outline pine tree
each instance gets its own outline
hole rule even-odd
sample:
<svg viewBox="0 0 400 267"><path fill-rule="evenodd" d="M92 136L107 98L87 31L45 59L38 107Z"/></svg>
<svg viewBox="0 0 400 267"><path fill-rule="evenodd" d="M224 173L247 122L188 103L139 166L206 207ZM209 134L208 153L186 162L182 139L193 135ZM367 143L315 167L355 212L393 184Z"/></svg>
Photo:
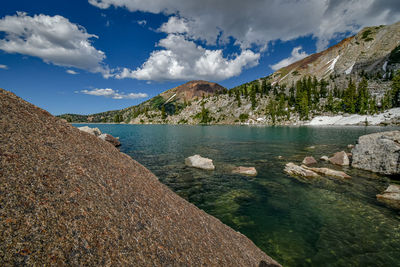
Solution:
<svg viewBox="0 0 400 267"><path fill-rule="evenodd" d="M400 105L400 70L398 70L396 74L394 76L392 80L392 89L391 87L392 95L392 106L395 107L399 107Z"/></svg>
<svg viewBox="0 0 400 267"><path fill-rule="evenodd" d="M323 98L325 98L327 94L327 87L328 83L323 79L321 79L320 84L320 96Z"/></svg>
<svg viewBox="0 0 400 267"><path fill-rule="evenodd" d="M370 98L368 90L368 81L364 78L363 78L358 87L358 95L356 99L357 103L356 104L356 111L361 114L366 114L368 110L369 98Z"/></svg>
<svg viewBox="0 0 400 267"><path fill-rule="evenodd" d="M238 104L238 107L241 107L241 102L240 95L238 91L236 91L236 100Z"/></svg>
<svg viewBox="0 0 400 267"><path fill-rule="evenodd" d="M166 113L165 109L165 105L163 105L161 111L161 117L164 121L165 120L167 116Z"/></svg>
<svg viewBox="0 0 400 267"><path fill-rule="evenodd" d="M309 115L309 105L308 100L307 93L306 91L302 93L302 95L300 105L300 117L303 119L307 120Z"/></svg>
<svg viewBox="0 0 400 267"><path fill-rule="evenodd" d="M266 115L271 117L272 124L275 124L276 120L276 105L274 100L272 99L270 99L270 100L267 107Z"/></svg>
<svg viewBox="0 0 400 267"><path fill-rule="evenodd" d="M350 78L349 84L347 89L345 90L343 99L345 112L351 113L352 114L356 113L356 87L352 80Z"/></svg>
<svg viewBox="0 0 400 267"><path fill-rule="evenodd" d="M333 96L332 92L329 92L327 100L327 105L326 107L327 111L333 112L334 110L334 105Z"/></svg>
<svg viewBox="0 0 400 267"><path fill-rule="evenodd" d="M266 81L264 78L261 83L261 95L263 95L267 93L267 86Z"/></svg>
<svg viewBox="0 0 400 267"><path fill-rule="evenodd" d="M257 104L256 97L256 92L253 87L253 91L252 89L250 96L252 109L254 110Z"/></svg>

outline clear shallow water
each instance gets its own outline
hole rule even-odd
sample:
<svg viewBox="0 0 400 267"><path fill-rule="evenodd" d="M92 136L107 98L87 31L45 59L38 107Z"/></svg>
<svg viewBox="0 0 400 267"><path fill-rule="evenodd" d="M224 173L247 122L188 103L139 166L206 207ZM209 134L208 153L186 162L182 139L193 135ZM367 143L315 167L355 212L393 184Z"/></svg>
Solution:
<svg viewBox="0 0 400 267"><path fill-rule="evenodd" d="M98 127L102 131L119 137L122 144L121 151L128 154L155 173L161 181L182 197L249 237L256 245L285 266L400 266L400 214L385 207L376 201L375 195L384 190L389 182L389 178L349 168L343 168L353 179L347 180L321 178L312 182L300 181L287 175L283 171L284 165L289 161L300 163L305 156L312 155L317 158L345 149L348 144L354 144L359 136L369 133L395 129L374 127L276 127L200 126L137 125L121 125L91 124L90 127ZM184 158L196 154L213 159L217 169L211 172L185 167ZM259 173L257 177L251 178L231 174L231 168L238 166L255 166ZM342 168L328 165L332 168Z"/></svg>

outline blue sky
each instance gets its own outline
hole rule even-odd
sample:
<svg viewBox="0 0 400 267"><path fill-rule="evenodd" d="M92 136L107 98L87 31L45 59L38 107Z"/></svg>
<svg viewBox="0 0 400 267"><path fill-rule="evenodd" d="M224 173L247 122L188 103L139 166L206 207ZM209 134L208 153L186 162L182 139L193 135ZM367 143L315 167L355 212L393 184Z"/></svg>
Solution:
<svg viewBox="0 0 400 267"><path fill-rule="evenodd" d="M0 87L13 92L28 101L56 115L64 113L87 114L123 108L137 104L162 92L190 80L199 79L217 82L228 88L268 75L278 68L321 50L360 30L364 26L390 24L400 20L400 5L398 0L366 0L360 1L324 0L281 1L273 0L202 0L96 0L20 1L3 2L0 15Z"/></svg>

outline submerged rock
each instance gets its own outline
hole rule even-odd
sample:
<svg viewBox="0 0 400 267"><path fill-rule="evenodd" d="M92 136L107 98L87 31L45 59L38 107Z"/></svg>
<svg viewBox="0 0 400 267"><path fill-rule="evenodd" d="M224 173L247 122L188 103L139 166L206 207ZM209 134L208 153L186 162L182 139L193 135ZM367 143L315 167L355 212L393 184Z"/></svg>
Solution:
<svg viewBox="0 0 400 267"><path fill-rule="evenodd" d="M308 178L316 178L320 176L315 172L306 168L299 166L291 162L286 164L284 171L290 175L295 176L300 176Z"/></svg>
<svg viewBox="0 0 400 267"><path fill-rule="evenodd" d="M389 207L394 208L392 209L400 210L400 185L391 184L388 187L382 194L379 194L376 196L378 201L382 202L383 203Z"/></svg>
<svg viewBox="0 0 400 267"><path fill-rule="evenodd" d="M333 164L343 166L348 166L350 163L350 161L346 152L342 151L335 153L333 157L329 158L329 161Z"/></svg>
<svg viewBox="0 0 400 267"><path fill-rule="evenodd" d="M306 156L302 162L302 164L308 165L315 164L317 163L317 162L314 157L310 156L307 157Z"/></svg>
<svg viewBox="0 0 400 267"><path fill-rule="evenodd" d="M112 144L117 147L121 145L120 141L116 138L109 134L104 133L104 134L99 135L98 137L104 141L106 141Z"/></svg>
<svg viewBox="0 0 400 267"><path fill-rule="evenodd" d="M206 170L214 170L215 168L214 164L213 166L213 161L210 159L202 157L199 155L193 155L195 156L191 156L185 159L185 164L190 167L198 168Z"/></svg>
<svg viewBox="0 0 400 267"><path fill-rule="evenodd" d="M400 131L389 131L378 133L370 134L359 137L358 142L354 149L352 151L353 156L352 159L352 167L388 175L400 174Z"/></svg>
<svg viewBox="0 0 400 267"><path fill-rule="evenodd" d="M319 174L321 174L327 176L338 178L342 178L347 179L352 177L350 176L345 173L344 172L331 169L327 168L312 168L302 165L301 167L315 172Z"/></svg>
<svg viewBox="0 0 400 267"><path fill-rule="evenodd" d="M100 136L102 134L100 130L97 128L93 128L86 126L82 126L84 127L78 127L78 129L84 132L91 134L95 136Z"/></svg>
<svg viewBox="0 0 400 267"><path fill-rule="evenodd" d="M232 171L232 173L237 174L239 174L251 176L255 176L257 175L257 171L256 171L255 167L246 167L240 166L236 168Z"/></svg>

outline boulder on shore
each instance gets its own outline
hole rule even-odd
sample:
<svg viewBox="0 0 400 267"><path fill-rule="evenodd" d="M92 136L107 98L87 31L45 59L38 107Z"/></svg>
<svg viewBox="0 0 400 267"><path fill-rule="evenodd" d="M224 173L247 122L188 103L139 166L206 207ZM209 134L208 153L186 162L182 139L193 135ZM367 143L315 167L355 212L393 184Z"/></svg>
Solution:
<svg viewBox="0 0 400 267"><path fill-rule="evenodd" d="M120 141L116 138L109 134L104 133L99 136L98 137L104 141L106 141L112 144L116 147L121 146L121 145Z"/></svg>
<svg viewBox="0 0 400 267"><path fill-rule="evenodd" d="M398 210L400 210L400 185L391 184L388 187L382 194L379 194L376 196L378 201L383 203L389 207Z"/></svg>
<svg viewBox="0 0 400 267"><path fill-rule="evenodd" d="M388 175L400 174L400 131L389 131L378 133L370 134L359 137L358 142L352 152L352 167Z"/></svg>
<svg viewBox="0 0 400 267"><path fill-rule="evenodd" d="M349 166L350 162L350 161L346 152L342 151L335 153L333 157L329 158L329 161L333 164L343 166Z"/></svg>
<svg viewBox="0 0 400 267"><path fill-rule="evenodd" d="M240 174L250 176L255 176L257 175L257 171L256 171L255 167L246 167L240 166L236 168L231 172L235 174Z"/></svg>
<svg viewBox="0 0 400 267"><path fill-rule="evenodd" d="M90 134L100 138L101 140L106 141L112 144L116 147L120 146L121 144L118 138L112 136L112 135L105 133L101 133L101 131L97 128L91 128L87 126L82 126L84 127L78 127L78 129L82 131Z"/></svg>
<svg viewBox="0 0 400 267"><path fill-rule="evenodd" d="M318 163L317 162L314 157L310 156L307 156L307 158L306 156L302 162L302 164L309 165L314 164Z"/></svg>
<svg viewBox="0 0 400 267"><path fill-rule="evenodd" d="M187 166L201 169L208 170L215 170L215 165L214 167L212 159L205 158L200 156L201 155L193 155L195 156L191 156L185 159L185 163Z"/></svg>
<svg viewBox="0 0 400 267"><path fill-rule="evenodd" d="M284 171L290 175L295 176L300 176L308 178L316 178L320 176L315 172L306 168L304 168L295 164L291 162L290 162L286 164Z"/></svg>
<svg viewBox="0 0 400 267"><path fill-rule="evenodd" d="M312 168L302 165L301 167L323 175L332 177L337 178L348 179L352 177L343 172L327 168Z"/></svg>
<svg viewBox="0 0 400 267"><path fill-rule="evenodd" d="M84 127L78 127L78 129L84 132L91 134L95 136L100 136L102 134L100 130L97 128L91 128L87 126L82 126Z"/></svg>

